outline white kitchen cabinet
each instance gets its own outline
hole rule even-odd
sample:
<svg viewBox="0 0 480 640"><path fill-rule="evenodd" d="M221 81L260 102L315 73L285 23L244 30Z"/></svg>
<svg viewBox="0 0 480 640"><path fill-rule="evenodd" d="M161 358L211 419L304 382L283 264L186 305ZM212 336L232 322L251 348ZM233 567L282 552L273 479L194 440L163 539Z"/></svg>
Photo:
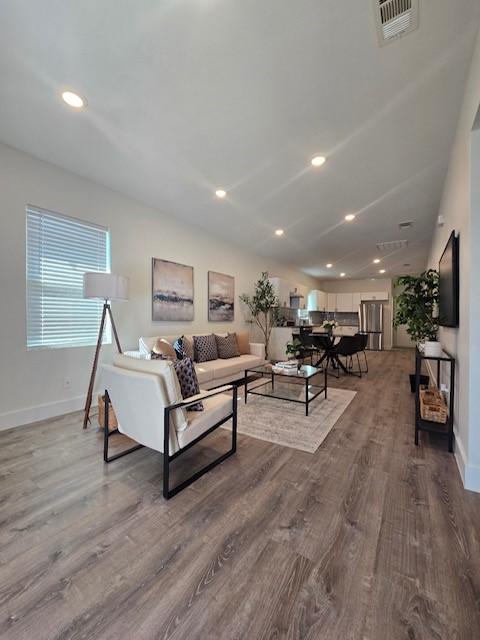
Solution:
<svg viewBox="0 0 480 640"><path fill-rule="evenodd" d="M389 295L388 291L379 291L375 292L364 292L361 294L362 298L362 300L367 301L388 301L389 297Z"/></svg>
<svg viewBox="0 0 480 640"><path fill-rule="evenodd" d="M325 311L327 306L327 295L325 292L318 290L311 290L308 295L307 309L310 311Z"/></svg>
<svg viewBox="0 0 480 640"><path fill-rule="evenodd" d="M352 311L357 312L359 311L359 308L362 300L361 293L353 293L352 296Z"/></svg>
<svg viewBox="0 0 480 640"><path fill-rule="evenodd" d="M335 293L328 293L327 296L327 311L330 312L335 312L337 308L337 294Z"/></svg>
<svg viewBox="0 0 480 640"><path fill-rule="evenodd" d="M353 293L336 293L336 310L339 312L351 312L353 309Z"/></svg>

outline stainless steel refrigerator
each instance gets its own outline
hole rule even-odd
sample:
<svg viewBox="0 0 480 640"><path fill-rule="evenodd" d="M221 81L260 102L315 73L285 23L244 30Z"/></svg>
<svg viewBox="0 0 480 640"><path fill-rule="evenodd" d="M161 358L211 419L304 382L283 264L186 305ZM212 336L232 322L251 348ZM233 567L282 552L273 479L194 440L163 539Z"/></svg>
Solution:
<svg viewBox="0 0 480 640"><path fill-rule="evenodd" d="M359 316L360 332L368 334L368 338L367 349L372 350L383 350L383 304L375 301L365 301L360 304Z"/></svg>

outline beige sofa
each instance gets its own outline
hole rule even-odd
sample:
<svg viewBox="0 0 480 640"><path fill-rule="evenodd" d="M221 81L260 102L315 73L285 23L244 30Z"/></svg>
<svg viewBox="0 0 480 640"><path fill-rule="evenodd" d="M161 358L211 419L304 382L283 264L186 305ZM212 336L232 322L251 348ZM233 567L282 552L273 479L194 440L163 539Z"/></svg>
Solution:
<svg viewBox="0 0 480 640"><path fill-rule="evenodd" d="M195 363L195 367L200 387L207 390L237 380L243 376L245 369L259 366L265 362L265 348L263 344L259 343L250 343L250 353L229 359L220 359L199 363ZM143 337L139 339L139 351L128 351L124 354L132 357L144 359L149 359L154 345L156 341L159 337L165 339L172 345L179 336L177 335L169 335L165 336ZM193 336L185 334L186 337L193 342Z"/></svg>

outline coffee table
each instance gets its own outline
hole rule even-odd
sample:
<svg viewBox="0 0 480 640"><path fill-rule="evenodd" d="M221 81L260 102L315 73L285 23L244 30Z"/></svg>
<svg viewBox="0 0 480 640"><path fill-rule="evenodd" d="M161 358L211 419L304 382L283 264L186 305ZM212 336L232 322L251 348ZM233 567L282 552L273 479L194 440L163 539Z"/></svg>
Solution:
<svg viewBox="0 0 480 640"><path fill-rule="evenodd" d="M245 370L244 389L246 403L249 394L273 398L286 401L299 403L305 405L305 415L309 416L309 404L323 392L327 399L327 369L322 370L310 365L302 365L300 369L288 374L283 372L274 371L271 364L267 364ZM258 388L248 389L248 380L255 375L258 379L269 378L269 382ZM300 397L297 390L302 386ZM323 373L323 383L320 379Z"/></svg>

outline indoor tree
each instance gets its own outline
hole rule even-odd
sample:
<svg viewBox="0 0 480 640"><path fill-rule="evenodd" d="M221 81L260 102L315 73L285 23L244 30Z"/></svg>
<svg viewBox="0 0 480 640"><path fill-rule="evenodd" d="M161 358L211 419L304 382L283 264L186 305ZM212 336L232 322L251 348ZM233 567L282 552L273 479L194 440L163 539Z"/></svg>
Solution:
<svg viewBox="0 0 480 640"><path fill-rule="evenodd" d="M435 269L430 269L417 276L401 276L397 281L397 285L402 286L404 290L395 298L396 308L394 322L394 326L405 325L407 333L417 342L426 340L433 341L437 340L438 323L439 274Z"/></svg>
<svg viewBox="0 0 480 640"><path fill-rule="evenodd" d="M268 272L262 272L260 279L256 283L253 295L243 294L239 296L240 301L244 303L248 308L253 321L262 333L264 341L266 358L268 359L268 348L271 332L274 325L274 315L273 310L280 305L273 286L268 277Z"/></svg>

